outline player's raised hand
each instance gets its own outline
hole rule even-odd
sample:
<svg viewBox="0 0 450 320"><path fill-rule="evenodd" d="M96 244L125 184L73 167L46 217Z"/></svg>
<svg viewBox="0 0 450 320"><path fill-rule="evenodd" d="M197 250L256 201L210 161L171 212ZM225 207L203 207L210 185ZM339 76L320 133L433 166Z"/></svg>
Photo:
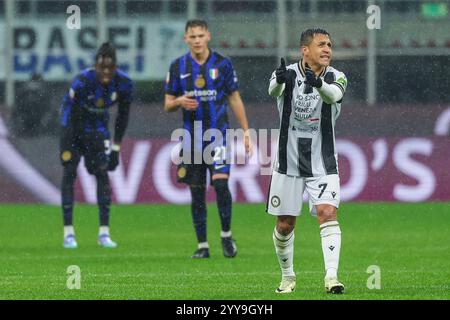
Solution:
<svg viewBox="0 0 450 320"><path fill-rule="evenodd" d="M279 84L285 83L286 81L286 75L287 71L284 58L281 58L280 65L276 70L275 72L276 78L276 82Z"/></svg>
<svg viewBox="0 0 450 320"><path fill-rule="evenodd" d="M198 106L198 103L196 99L192 96L186 95L184 95L177 98L179 102L180 106L187 110L196 110Z"/></svg>
<svg viewBox="0 0 450 320"><path fill-rule="evenodd" d="M320 88L322 86L322 82L321 78L316 76L314 72L306 62L305 64L305 74L306 78L305 83L314 87Z"/></svg>

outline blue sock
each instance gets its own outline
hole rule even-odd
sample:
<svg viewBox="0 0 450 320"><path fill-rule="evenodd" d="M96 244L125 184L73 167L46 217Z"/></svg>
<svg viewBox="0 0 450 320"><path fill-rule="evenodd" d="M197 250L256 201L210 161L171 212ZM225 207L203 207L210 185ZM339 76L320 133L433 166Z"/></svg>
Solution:
<svg viewBox="0 0 450 320"><path fill-rule="evenodd" d="M232 199L231 194L229 190L228 183L228 179L218 179L213 181L213 183L216 193L218 209L220 217L222 229L223 232L227 232L231 230L231 225L232 203Z"/></svg>
<svg viewBox="0 0 450 320"><path fill-rule="evenodd" d="M207 234L206 230L207 214L205 196L205 186L190 186L192 201L191 206L191 210L193 222L198 242L201 243L207 241Z"/></svg>

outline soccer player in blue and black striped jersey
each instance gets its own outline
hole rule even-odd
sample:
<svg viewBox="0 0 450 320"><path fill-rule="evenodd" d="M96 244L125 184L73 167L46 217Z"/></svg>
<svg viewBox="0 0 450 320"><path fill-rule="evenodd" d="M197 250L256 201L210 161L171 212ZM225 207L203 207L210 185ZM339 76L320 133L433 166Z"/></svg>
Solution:
<svg viewBox="0 0 450 320"><path fill-rule="evenodd" d="M251 153L251 145L248 132L248 124L243 103L238 90L238 83L235 71L229 59L209 49L208 44L211 38L206 21L197 19L186 22L184 39L190 51L172 62L166 81L164 109L170 113L181 108L183 113L183 128L189 133L190 139L185 136L180 156L185 160L188 153L189 159L194 161L183 161L178 167L177 175L178 181L189 185L192 197L191 210L198 243L198 247L192 258L209 258L209 248L206 231L206 205L205 201L206 179L207 169L210 173L211 180L216 192L218 208L221 221L221 237L224 257L235 257L237 253L237 247L231 233L232 200L228 185L228 180L230 173L230 164L223 161L227 154L226 138L215 141L216 145L213 150L213 161L209 162L202 157L197 161L196 153L202 155L204 150L213 142L204 141L203 135L207 129L217 129L226 137L226 131L229 127L227 112L229 104L244 132L246 152Z"/></svg>
<svg viewBox="0 0 450 320"><path fill-rule="evenodd" d="M81 72L73 81L68 93L64 97L61 109L61 117L62 133L60 143L60 158L63 166L62 193L62 205L64 225L64 248L77 248L72 220L74 199L74 184L77 174L77 168L82 155L88 172L96 177L97 185L97 199L99 210L100 225L98 242L101 246L112 248L118 245L111 240L109 232L109 221L111 198L111 190L107 171L112 171L118 166L120 146L127 127L132 94L133 83L129 76L117 68L115 48L109 43L104 43L97 52L95 66ZM113 144L110 143L110 135L108 127L109 119L109 110L114 104L118 104L118 110L115 122Z"/></svg>

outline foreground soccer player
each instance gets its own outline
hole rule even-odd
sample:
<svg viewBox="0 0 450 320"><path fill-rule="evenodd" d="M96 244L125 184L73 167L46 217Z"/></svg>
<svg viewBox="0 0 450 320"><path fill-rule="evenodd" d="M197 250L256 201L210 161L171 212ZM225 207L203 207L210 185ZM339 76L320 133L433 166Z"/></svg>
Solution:
<svg viewBox="0 0 450 320"><path fill-rule="evenodd" d="M96 177L97 185L97 196L100 224L98 242L101 247L115 248L117 244L111 240L109 230L109 222L111 198L111 190L108 175L108 170L115 170L119 163L119 157L120 145L127 127L130 107L132 100L132 82L128 75L116 68L116 50L108 43L104 43L99 49L96 55L95 67L82 71L74 80L69 91L63 99L61 116L62 134L60 144L60 157L63 167L62 192L62 205L64 225L64 248L77 248L77 244L72 220L74 199L74 184L77 174L77 168L82 155L88 172ZM110 134L108 129L109 115L109 109L118 102L118 111L115 124L113 145L110 145Z"/></svg>
<svg viewBox="0 0 450 320"><path fill-rule="evenodd" d="M214 151L213 162L209 164L203 157L203 151L211 144L201 138L207 129L218 129L226 138L226 130L229 126L227 112L227 105L229 104L243 130L247 133L245 137L245 146L247 153L251 152L251 146L248 134L248 124L243 103L238 90L238 83L236 75L230 60L207 48L211 37L207 24L204 20L191 20L186 23L184 39L189 48L189 52L172 62L166 84L166 91L164 109L169 112L176 111L181 107L183 112L183 126L189 133L190 137L184 137L181 155L183 159L190 158L189 164L186 160L178 166L177 175L178 181L189 185L192 199L191 211L198 243L198 247L192 258L206 258L210 257L206 228L207 211L205 198L207 169L210 173L212 182L216 192L218 209L221 222L221 238L224 257L235 257L237 253L237 248L231 232L232 200L228 185L228 180L230 172L230 164L225 162L227 153L226 139L216 139ZM199 163L195 163L196 158L195 153L199 154L200 159ZM200 127L196 128L195 122L200 123Z"/></svg>
<svg viewBox="0 0 450 320"><path fill-rule="evenodd" d="M295 290L296 278L293 267L294 245L294 230L296 218L300 214L303 193L306 188L309 196L310 211L317 214L320 231L326 273L325 278L325 288L328 293L343 293L344 287L337 278L341 240L341 231L336 217L340 199L340 188L334 130L335 122L340 112L342 99L347 85L347 80L344 74L330 66L332 55L332 46L329 33L321 29L308 29L301 34L300 49L303 57L300 61L286 67L283 58L280 66L273 72L268 90L270 95L277 98L277 103L280 116L280 132L278 144L278 152L272 176L267 205L267 212L277 216L276 226L272 236L282 273L282 282L275 292L287 294Z"/></svg>

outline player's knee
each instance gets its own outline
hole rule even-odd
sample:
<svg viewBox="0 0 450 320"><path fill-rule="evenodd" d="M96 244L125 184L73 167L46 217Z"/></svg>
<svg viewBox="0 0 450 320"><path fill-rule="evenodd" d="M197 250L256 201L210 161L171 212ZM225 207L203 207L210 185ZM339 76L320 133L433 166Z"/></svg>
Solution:
<svg viewBox="0 0 450 320"><path fill-rule="evenodd" d="M289 234L294 230L295 224L295 217L285 216L287 217L280 216L279 218L278 216L276 228L278 233L285 236Z"/></svg>
<svg viewBox="0 0 450 320"><path fill-rule="evenodd" d="M317 213L318 215L319 222L322 223L329 221L335 221L337 217L337 211L335 207L331 205L323 205L325 206L320 206Z"/></svg>

